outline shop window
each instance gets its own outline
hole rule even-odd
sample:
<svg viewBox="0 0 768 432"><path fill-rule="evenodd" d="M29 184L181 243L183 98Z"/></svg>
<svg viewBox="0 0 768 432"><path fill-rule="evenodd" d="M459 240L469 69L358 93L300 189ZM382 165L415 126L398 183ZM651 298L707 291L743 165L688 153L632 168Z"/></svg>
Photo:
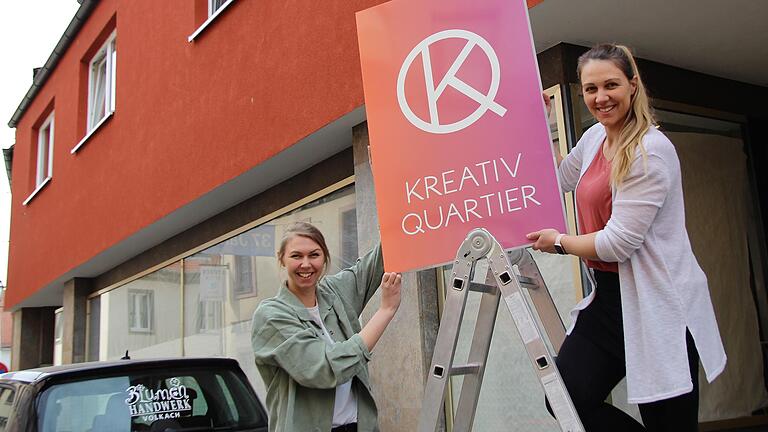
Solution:
<svg viewBox="0 0 768 432"><path fill-rule="evenodd" d="M180 340L182 319L181 312L181 261L175 261L164 267L136 278L102 293L93 295L88 304L87 359L92 360L113 360L123 357L127 350L131 358L151 358L181 356L183 353L179 344L174 342ZM189 310L195 312L195 305L191 304Z"/></svg>
<svg viewBox="0 0 768 432"><path fill-rule="evenodd" d="M108 360L121 358L127 350L131 358L144 358L176 356L228 356L238 360L259 394L263 396L264 386L255 367L250 339L252 315L261 301L277 295L285 279L276 260L276 253L285 227L297 220L310 221L318 226L325 236L333 263L342 263L342 254L356 260L356 225L354 188L348 185L329 194L315 196L300 207L289 210L272 220L264 221L217 244L195 252L158 270L139 275L121 285L91 296L88 304L87 359L92 360ZM158 308L161 313L154 314L155 303L162 306Z"/></svg>
<svg viewBox="0 0 768 432"><path fill-rule="evenodd" d="M128 305L129 309L128 318L130 331L136 333L151 333L153 329L154 293L148 290L130 290L128 293Z"/></svg>
<svg viewBox="0 0 768 432"><path fill-rule="evenodd" d="M97 52L89 63L88 110L87 132L89 133L97 127L110 115L115 111L116 63L116 33L113 33L104 44Z"/></svg>

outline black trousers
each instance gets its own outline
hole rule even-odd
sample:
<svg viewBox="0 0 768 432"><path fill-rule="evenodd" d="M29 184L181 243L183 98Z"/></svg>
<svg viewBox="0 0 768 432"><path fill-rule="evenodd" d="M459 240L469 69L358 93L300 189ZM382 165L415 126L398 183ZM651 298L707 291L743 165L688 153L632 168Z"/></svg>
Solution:
<svg viewBox="0 0 768 432"><path fill-rule="evenodd" d="M580 312L574 329L566 338L556 360L561 376L587 432L617 431L626 432L642 431L665 432L693 432L698 430L698 355L690 332L686 337L689 364L693 385L692 392L669 399L638 405L645 428L627 414L605 401L612 390L626 375L623 327L618 275L611 272L595 271L597 286L593 302L584 310Z"/></svg>

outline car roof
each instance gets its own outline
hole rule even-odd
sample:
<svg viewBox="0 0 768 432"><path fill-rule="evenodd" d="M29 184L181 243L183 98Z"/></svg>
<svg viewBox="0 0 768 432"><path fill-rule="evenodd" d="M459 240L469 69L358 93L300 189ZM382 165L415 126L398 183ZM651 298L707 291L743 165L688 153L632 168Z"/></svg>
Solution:
<svg viewBox="0 0 768 432"><path fill-rule="evenodd" d="M91 375L93 371L102 371L110 373L118 372L122 370L128 371L140 369L155 368L196 367L211 367L220 366L227 367L238 366L236 360L222 357L185 357L183 358L140 359L87 362L45 367L19 371L8 372L0 375L0 380L7 380L28 383L33 383L52 378L60 378Z"/></svg>

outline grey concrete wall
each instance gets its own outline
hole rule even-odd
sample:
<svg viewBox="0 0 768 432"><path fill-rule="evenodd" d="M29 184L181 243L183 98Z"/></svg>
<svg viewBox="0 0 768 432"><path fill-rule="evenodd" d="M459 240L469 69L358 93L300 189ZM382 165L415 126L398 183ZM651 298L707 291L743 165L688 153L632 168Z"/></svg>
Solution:
<svg viewBox="0 0 768 432"><path fill-rule="evenodd" d="M416 431L423 393L426 371L429 367L438 325L437 316L437 290L434 270L411 272L403 274L401 307L374 350L372 361L369 365L375 398L379 409L379 422L383 432ZM363 123L353 128L353 141L358 238L359 249L362 253L374 247L380 238L371 166L369 162L367 124ZM380 305L380 295L376 295L363 313L363 321L367 321Z"/></svg>
<svg viewBox="0 0 768 432"><path fill-rule="evenodd" d="M23 308L13 313L14 324L12 350L11 370L20 370L49 365L53 364L54 322L54 313L57 307L43 307L39 308Z"/></svg>
<svg viewBox="0 0 768 432"><path fill-rule="evenodd" d="M63 327L62 344L62 363L67 364L84 362L86 350L86 329L87 307L87 296L90 292L91 288L91 283L90 279L82 278L75 278L65 283L63 291L63 300L62 323Z"/></svg>

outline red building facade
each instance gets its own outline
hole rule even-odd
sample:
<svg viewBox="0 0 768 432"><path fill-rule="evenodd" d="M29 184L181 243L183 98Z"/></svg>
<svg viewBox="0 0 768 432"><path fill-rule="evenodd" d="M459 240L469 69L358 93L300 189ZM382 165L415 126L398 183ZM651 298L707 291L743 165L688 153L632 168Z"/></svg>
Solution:
<svg viewBox="0 0 768 432"><path fill-rule="evenodd" d="M12 220L8 306L36 304L34 297L48 286L61 284L68 273L78 277L77 269L95 257L110 250L237 177L244 174L363 104L362 87L357 52L354 12L377 3L369 1L340 2L332 7L299 3L274 5L243 1L232 2L191 41L187 40L199 27L203 18L194 3L104 1L97 3L35 98L16 122L17 144L14 151ZM114 113L93 131L87 130L89 61L114 33L117 53ZM54 113L55 131L52 179L24 205L36 188L37 132L50 113ZM285 179L302 167L281 167ZM250 196L269 185L254 183Z"/></svg>

